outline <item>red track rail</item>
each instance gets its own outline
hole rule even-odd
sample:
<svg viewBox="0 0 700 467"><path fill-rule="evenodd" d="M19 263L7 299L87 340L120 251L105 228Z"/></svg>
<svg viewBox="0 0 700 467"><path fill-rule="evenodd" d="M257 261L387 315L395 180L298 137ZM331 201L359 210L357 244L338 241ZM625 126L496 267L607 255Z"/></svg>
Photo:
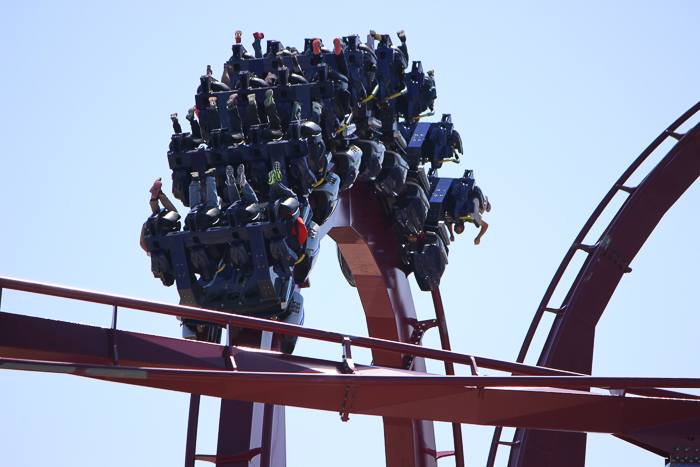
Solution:
<svg viewBox="0 0 700 467"><path fill-rule="evenodd" d="M586 376L572 372L493 359L450 351L428 348L422 346L311 328L296 325L185 306L162 303L103 293L5 277L0 276L0 290L7 289L113 306L115 311L119 307L174 316L178 316L218 323L225 326L235 326L297 336L317 340L342 344L345 339L350 339L352 344L360 347L437 360L445 362L473 366L520 375L541 376ZM660 397L684 399L700 399L700 396L696 396L651 388L646 384L644 388L632 388L627 385L628 393L649 397Z"/></svg>
<svg viewBox="0 0 700 467"><path fill-rule="evenodd" d="M624 273L630 272L629 265L663 216L700 175L700 124L683 135L674 134L680 126L700 111L700 101L686 112L655 139L619 178L600 203L577 236L556 272L539 305L518 356L517 362L523 363L545 310L553 312L556 316L538 362L542 366L558 368L585 374L591 374L595 327ZM585 461L586 434L570 433L564 436L553 432L538 432L530 430L517 430L513 442L519 447L511 452L509 467L519 467L539 465L538 455L532 445L547 446L552 465L583 466ZM680 140L636 188L624 186L630 177L640 166L667 138L683 136ZM549 308L549 301L578 249L589 254L559 308ZM583 245L583 241L614 196L621 191L628 193L628 197L594 246ZM486 467L492 467L502 431L496 428Z"/></svg>

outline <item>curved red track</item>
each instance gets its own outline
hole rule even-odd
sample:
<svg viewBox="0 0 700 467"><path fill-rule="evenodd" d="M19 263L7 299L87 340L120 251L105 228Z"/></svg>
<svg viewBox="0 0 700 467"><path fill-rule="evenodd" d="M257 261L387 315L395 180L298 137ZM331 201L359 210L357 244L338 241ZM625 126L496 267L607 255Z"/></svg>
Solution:
<svg viewBox="0 0 700 467"><path fill-rule="evenodd" d="M700 124L683 135L673 133L700 110L700 101L672 124L651 143L616 182L590 217L568 251L541 301L517 359L523 362L543 314L546 310L557 313L537 365L591 375L596 326L623 275L631 270L629 266L663 216L700 175ZM586 433L566 433L517 430L514 440L520 447L511 451L509 467L558 465L585 466ZM550 299L574 255L579 249L589 253L561 306L549 309ZM615 195L620 191L627 192L629 196L595 244L590 246L582 244L589 231ZM650 172L637 187L628 187L624 184L654 150L669 138L677 138L681 136L680 140ZM497 429L487 465L493 466L496 445L501 432Z"/></svg>

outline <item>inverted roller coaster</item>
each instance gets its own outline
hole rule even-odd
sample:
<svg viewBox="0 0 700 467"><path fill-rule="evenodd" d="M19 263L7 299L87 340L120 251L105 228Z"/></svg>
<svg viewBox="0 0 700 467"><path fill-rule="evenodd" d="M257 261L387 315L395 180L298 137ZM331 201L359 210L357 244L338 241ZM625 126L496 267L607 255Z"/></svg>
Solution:
<svg viewBox="0 0 700 467"><path fill-rule="evenodd" d="M344 421L352 414L382 416L387 466L434 466L441 457L454 455L458 466L464 465L460 423L496 426L487 466L492 467L499 446L510 446L509 466L584 466L587 432L609 433L664 457L669 465L700 465L700 397L661 388L700 388L697 378L651 378L593 377L592 366L595 327L622 277L661 218L700 175L700 124L681 135L675 130L700 111L699 102L658 136L611 188L574 241L542 299L515 363L451 352L438 281L447 262L449 240L446 225L475 220L476 210L465 201L476 187L470 171L462 179L440 179L436 172L443 162L457 159L462 145L448 115L437 123L420 123L433 98L434 79L416 61L405 75L408 51L393 47L387 35L378 35L377 50L348 35L333 53L311 38L299 55L269 40L267 53L253 58L237 43L221 82L203 75L196 99L201 134L175 132L168 157L174 172L174 194L192 207L182 231L172 210L157 210L144 227L144 242L151 255L154 275L179 290L181 306L0 277L1 288L111 305L112 327L102 328L0 312L0 369L55 372L192 394L184 465L206 460L221 466L284 466L284 405L337 412ZM303 302L298 290L306 287L320 239L326 232L337 242L346 278L357 287L365 311L370 338L303 327ZM181 317L186 340L122 331L116 326L119 307ZM200 395L222 398L217 454L195 453ZM297 336L340 344L341 360L323 360L291 355ZM432 293L437 318L418 322L407 277L413 271L421 288ZM581 243L617 192L629 195L595 244ZM637 187L625 185L630 177L659 145L670 137L678 141ZM523 363L544 312L555 314L554 322L536 366ZM549 303L576 251L588 253L561 306ZM436 448L432 421L453 423L454 451L439 452ZM420 346L424 331L437 325L443 350ZM373 365L360 365L351 358L353 346L372 349ZM427 374L424 359L435 359L445 363L445 376ZM517 428L513 441L501 440L501 426ZM236 165L251 177L233 179L226 167ZM472 376L455 376L454 364L468 365ZM482 376L483 368L513 373L506 377ZM246 199L245 184L249 183L257 200ZM589 392L589 388L610 389L610 395Z"/></svg>

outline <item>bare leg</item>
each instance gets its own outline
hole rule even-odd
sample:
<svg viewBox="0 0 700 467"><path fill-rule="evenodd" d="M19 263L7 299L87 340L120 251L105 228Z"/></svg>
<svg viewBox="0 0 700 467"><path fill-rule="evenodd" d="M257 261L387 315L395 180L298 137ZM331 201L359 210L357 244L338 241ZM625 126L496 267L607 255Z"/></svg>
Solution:
<svg viewBox="0 0 700 467"><path fill-rule="evenodd" d="M475 239L474 242L475 245L479 245L481 237L483 236L488 228L489 227L487 222L482 219L480 224L481 228L480 232L479 233Z"/></svg>

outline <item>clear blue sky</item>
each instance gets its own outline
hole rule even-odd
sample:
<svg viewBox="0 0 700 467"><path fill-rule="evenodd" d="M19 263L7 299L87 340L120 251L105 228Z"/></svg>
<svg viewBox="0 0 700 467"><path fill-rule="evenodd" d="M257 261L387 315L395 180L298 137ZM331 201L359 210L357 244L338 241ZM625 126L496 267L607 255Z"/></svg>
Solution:
<svg viewBox="0 0 700 467"><path fill-rule="evenodd" d="M513 361L534 312L565 251L602 197L633 159L669 124L700 99L700 3L695 1L559 2L356 2L332 3L250 2L4 2L0 2L0 125L5 135L1 149L0 220L0 275L177 303L177 292L151 277L149 260L138 246L139 229L148 215L148 189L157 176L169 181L166 153L171 131L170 112L184 113L192 104L199 77L210 64L218 75L240 28L247 47L255 30L299 48L305 37L320 37L329 45L335 36L406 30L411 58L435 70L438 89L437 114L451 113L466 146L463 163L440 173L452 177L471 167L493 205L488 233L477 248L471 242L476 230L469 230L451 247L450 264L441 285L454 350ZM1 371L0 380L0 449L4 466L179 465L183 462L188 396L181 394L119 385L67 376ZM694 185L666 216L632 264L598 326L594 375L698 376L697 347L700 249L698 245L700 190ZM384 465L381 419L357 416L342 424L337 414L287 409L288 465ZM306 325L358 334L367 333L357 292L346 284L337 267L332 240L326 239L306 296ZM3 311L109 326L110 309L6 291L1 299ZM662 466L662 459L606 435L589 435L589 465ZM180 335L177 320L125 311L119 318L123 329L173 336ZM467 466L484 466L492 429L464 426ZM216 401L205 399L197 452L214 454L218 412ZM339 360L340 348L300 341L297 354ZM420 318L432 318L430 296L413 289ZM438 450L452 450L450 427L437 424ZM436 332L427 334L425 345L439 347ZM358 352L357 361L369 364L369 354ZM505 447L499 453L499 466L508 458Z"/></svg>

